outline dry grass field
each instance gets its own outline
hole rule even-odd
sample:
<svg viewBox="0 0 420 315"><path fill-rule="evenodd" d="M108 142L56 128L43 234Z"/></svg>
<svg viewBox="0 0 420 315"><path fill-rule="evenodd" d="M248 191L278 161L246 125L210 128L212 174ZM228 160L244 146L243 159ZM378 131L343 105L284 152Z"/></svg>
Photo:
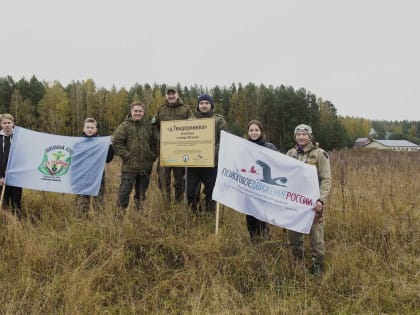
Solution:
<svg viewBox="0 0 420 315"><path fill-rule="evenodd" d="M219 234L214 236L215 217L205 215L196 217L177 204L165 205L156 185L154 176L143 211L136 211L130 206L125 213L117 211L115 206L119 179L119 160L115 159L107 168L107 203L105 208L84 218L77 217L75 207L75 196L24 190L23 203L25 212L23 220L18 221L6 211L2 212L0 222L0 314L414 314L420 314L420 153L407 153L383 151L360 151L349 150L334 152L330 154L333 172L333 189L326 209L325 232L327 251L325 272L322 278L313 277L303 266L294 264L287 246L286 234L281 228L270 226L270 240L256 245L250 244L244 216L230 209L223 209Z"/></svg>

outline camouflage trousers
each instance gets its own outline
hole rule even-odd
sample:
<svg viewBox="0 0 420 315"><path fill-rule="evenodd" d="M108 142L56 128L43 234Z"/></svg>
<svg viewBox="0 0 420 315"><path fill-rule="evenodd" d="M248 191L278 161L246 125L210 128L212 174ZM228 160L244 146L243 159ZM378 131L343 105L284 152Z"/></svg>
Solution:
<svg viewBox="0 0 420 315"><path fill-rule="evenodd" d="M323 223L318 223L312 225L309 236L310 236L311 252L312 257L317 260L322 261L322 259L325 254L324 236L323 227ZM300 259L304 259L304 234L297 232L289 230L288 235L290 244L294 257Z"/></svg>
<svg viewBox="0 0 420 315"><path fill-rule="evenodd" d="M158 163L158 183L159 189L166 193L170 200L171 182L171 173L173 173L175 196L175 200L180 203L183 199L183 196L185 189L184 177L185 173L185 169L182 167L162 167Z"/></svg>
<svg viewBox="0 0 420 315"><path fill-rule="evenodd" d="M119 189L118 203L118 207L122 209L126 209L128 207L130 194L134 186L135 191L134 200L136 209L141 209L141 203L145 198L146 190L148 189L149 183L150 172L143 171L138 173L125 172L121 174L121 181Z"/></svg>

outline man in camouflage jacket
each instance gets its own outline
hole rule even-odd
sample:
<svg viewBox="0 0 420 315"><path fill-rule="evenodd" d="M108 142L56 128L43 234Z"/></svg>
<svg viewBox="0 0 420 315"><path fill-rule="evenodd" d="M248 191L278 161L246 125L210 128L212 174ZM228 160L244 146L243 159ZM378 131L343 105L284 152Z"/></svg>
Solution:
<svg viewBox="0 0 420 315"><path fill-rule="evenodd" d="M320 198L318 199L314 208L315 216L313 224L310 233L311 253L313 262L311 266L311 272L317 275L322 274L323 262L323 258L325 254L324 236L323 229L323 210L331 188L331 174L330 163L328 155L325 151L312 142L312 128L306 124L301 124L296 127L294 131L296 146L288 151L287 155L301 161L315 166L317 170L320 192ZM303 234L293 231L288 231L289 239L292 249L294 257L299 260L305 259L303 253L304 243Z"/></svg>
<svg viewBox="0 0 420 315"><path fill-rule="evenodd" d="M192 118L192 112L190 106L183 104L182 100L178 96L177 90L173 87L166 88L165 101L167 102L159 107L157 114L153 123L158 144L160 145L160 121L180 120ZM159 188L167 194L168 199L170 199L171 173L173 171L175 194L175 200L179 202L182 201L182 197L184 192L184 182L183 180L185 172L183 167L161 167L159 162L158 167L158 182Z"/></svg>
<svg viewBox="0 0 420 315"><path fill-rule="evenodd" d="M118 206L123 209L127 208L130 194L134 184L135 192L134 200L136 209L140 208L140 203L145 197L145 193L148 187L150 174L152 169L152 165L157 156L156 151L157 151L156 140L154 136L150 122L143 118L145 110L144 104L140 102L135 102L130 105L130 114L127 119L118 126L114 133L112 141L115 153L122 158L121 173L121 183L119 189Z"/></svg>

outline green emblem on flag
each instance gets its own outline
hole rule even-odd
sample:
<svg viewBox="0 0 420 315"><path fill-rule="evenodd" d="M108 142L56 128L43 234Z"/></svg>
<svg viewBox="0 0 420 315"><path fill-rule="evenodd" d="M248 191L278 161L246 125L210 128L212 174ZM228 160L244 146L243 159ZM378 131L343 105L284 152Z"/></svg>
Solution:
<svg viewBox="0 0 420 315"><path fill-rule="evenodd" d="M70 153L64 150L59 149L55 150L49 150L47 149L44 153L43 159L38 169L42 174L49 176L61 176L66 174L69 170L71 163L71 157Z"/></svg>

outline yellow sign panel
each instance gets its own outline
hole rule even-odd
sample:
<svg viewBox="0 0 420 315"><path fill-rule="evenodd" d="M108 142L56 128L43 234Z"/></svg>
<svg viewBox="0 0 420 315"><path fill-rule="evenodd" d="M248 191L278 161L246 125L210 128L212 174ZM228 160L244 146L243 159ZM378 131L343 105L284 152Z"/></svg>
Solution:
<svg viewBox="0 0 420 315"><path fill-rule="evenodd" d="M214 167L215 151L215 120L210 118L208 119L196 119L184 120L162 121L160 131L160 163L162 166L189 167Z"/></svg>

